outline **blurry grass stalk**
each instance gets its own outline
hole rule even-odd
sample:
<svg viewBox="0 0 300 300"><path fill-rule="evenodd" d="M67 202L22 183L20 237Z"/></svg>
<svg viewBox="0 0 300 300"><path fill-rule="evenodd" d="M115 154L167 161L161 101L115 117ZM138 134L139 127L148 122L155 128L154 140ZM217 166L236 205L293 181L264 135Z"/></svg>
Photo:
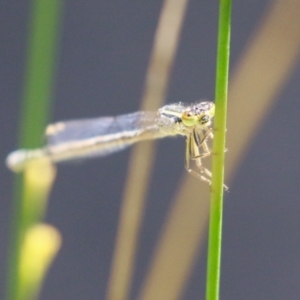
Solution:
<svg viewBox="0 0 300 300"><path fill-rule="evenodd" d="M233 75L230 80L229 93L228 119L227 130L227 146L229 150L226 154L226 178L232 178L235 174L237 168L242 159L247 155L249 147L257 133L261 130L261 126L271 111L271 106L278 100L277 98L292 74L296 65L299 63L300 43L300 17L300 1L296 0L287 0L283 1L278 0L271 1L266 13L254 33L250 38L243 54L232 73Z"/></svg>
<svg viewBox="0 0 300 300"><path fill-rule="evenodd" d="M300 37L299 33L300 23L300 1L296 0L272 1L270 5L250 40L235 68L229 87L229 96L227 144L229 150L226 154L226 182L230 187L230 182L240 162L247 153L248 148L275 100L287 81L299 59L300 47ZM183 293L196 261L200 254L201 246L205 240L209 208L209 191L203 182L201 189L201 199L195 199L194 195L199 193L199 182L184 172L182 182L174 193L174 203L168 215L155 251L153 260L143 285L139 299L162 299L167 300L180 299Z"/></svg>
<svg viewBox="0 0 300 300"><path fill-rule="evenodd" d="M153 260L151 264L138 297L141 300L163 299L165 300L182 299L183 290L195 263L195 258L199 252L199 240L206 238L206 232L209 207L209 194L207 184L203 182L203 191L201 191L201 199L195 196L195 190L199 191L199 180L188 174L189 179L184 187L173 192L176 198L164 225L161 236L157 242Z"/></svg>
<svg viewBox="0 0 300 300"><path fill-rule="evenodd" d="M44 224L38 224L31 227L28 227L24 235L24 238L22 242L20 257L19 277L20 283L16 299L21 300L37 299L44 279L47 271L50 265L61 246L61 237L59 232L52 226Z"/></svg>
<svg viewBox="0 0 300 300"><path fill-rule="evenodd" d="M141 221L143 214L145 197L147 193L149 180L151 176L155 153L155 149L152 142L147 142L136 145L132 152L124 194L115 249L113 257L110 280L108 285L107 300L114 300L128 299L130 291L131 282L134 266L134 259L136 251L138 233L141 226ZM144 93L141 105L141 110L155 110L162 106L165 99L169 78L177 48L179 38L186 9L187 4L187 0L165 0L163 5L154 40L154 44L146 77Z"/></svg>
<svg viewBox="0 0 300 300"><path fill-rule="evenodd" d="M46 213L47 203L48 197L54 181L56 173L56 168L51 162L48 158L42 158L37 160L29 162L26 166L24 173L24 184L22 206L22 210L23 218L21 218L21 230L23 231L44 219L45 211Z"/></svg>
<svg viewBox="0 0 300 300"><path fill-rule="evenodd" d="M55 68L58 36L61 14L61 0L31 0L31 12L28 18L29 22L29 33L27 51L27 58L24 79L23 101L21 107L21 120L19 126L19 148L32 148L39 147L42 140L45 126L48 122L51 109L51 105ZM48 171L46 169L42 171L36 165L35 167L29 166L25 173L26 182L23 181L23 175L18 175L15 182L12 220L11 237L9 255L7 299L11 300L15 300L20 288L19 273L20 262L21 244L27 231L27 227L40 220L44 214L46 199L53 181L55 171L49 166L49 176L46 175ZM36 179L41 180L38 184Z"/></svg>
<svg viewBox="0 0 300 300"><path fill-rule="evenodd" d="M44 218L49 193L55 178L56 170L48 158L43 158L28 163L25 168L23 176L23 180L22 200L20 204L21 213L19 223L19 237L18 244L19 248L17 254L18 263L16 266L16 275L12 284L14 288L14 294L11 299L18 300L36 299L36 296L41 288L40 285L48 268L50 263L58 250L61 242L57 232L53 233L54 228L39 230L32 230L35 228L41 229L41 227L34 227Z"/></svg>

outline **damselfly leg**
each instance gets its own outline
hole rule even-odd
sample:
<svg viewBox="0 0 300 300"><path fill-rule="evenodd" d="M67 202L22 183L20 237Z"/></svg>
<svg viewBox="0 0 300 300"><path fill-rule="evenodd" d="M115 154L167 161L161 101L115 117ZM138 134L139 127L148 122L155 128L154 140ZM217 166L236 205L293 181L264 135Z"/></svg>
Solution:
<svg viewBox="0 0 300 300"><path fill-rule="evenodd" d="M194 176L210 184L211 184L211 180L212 174L208 169L204 167L202 163L202 159L210 155L210 150L206 140L209 138L213 138L212 128L210 128L204 132L203 130L198 130L194 129L188 137L187 135L186 156L185 166L187 171ZM196 162L197 171L190 167L190 162L191 160Z"/></svg>

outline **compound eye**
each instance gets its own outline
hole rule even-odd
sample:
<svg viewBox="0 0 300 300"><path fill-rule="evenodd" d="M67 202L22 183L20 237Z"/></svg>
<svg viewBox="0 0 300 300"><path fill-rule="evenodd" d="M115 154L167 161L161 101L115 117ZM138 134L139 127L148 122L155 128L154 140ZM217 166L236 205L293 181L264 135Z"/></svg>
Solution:
<svg viewBox="0 0 300 300"><path fill-rule="evenodd" d="M187 111L182 114L182 121L184 125L189 127L194 126L198 123L198 119L196 115L193 113L189 111Z"/></svg>
<svg viewBox="0 0 300 300"><path fill-rule="evenodd" d="M205 124L210 121L210 120L209 116L205 115L200 119L201 124Z"/></svg>

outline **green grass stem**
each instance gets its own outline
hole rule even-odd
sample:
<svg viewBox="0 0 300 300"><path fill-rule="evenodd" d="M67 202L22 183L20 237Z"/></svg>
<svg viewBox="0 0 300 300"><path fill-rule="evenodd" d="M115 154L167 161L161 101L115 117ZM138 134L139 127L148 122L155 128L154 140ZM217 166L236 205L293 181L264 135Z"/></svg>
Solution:
<svg viewBox="0 0 300 300"><path fill-rule="evenodd" d="M210 211L209 234L207 275L206 296L206 300L219 300L220 284L221 250L222 234L222 224L223 202L224 180L225 143L226 121L227 106L229 67L230 40L231 18L231 0L220 0L219 5L218 47L217 50L217 61L216 84L215 99L216 109L214 123L214 132L213 155L212 170L213 174L212 181L212 187Z"/></svg>
<svg viewBox="0 0 300 300"><path fill-rule="evenodd" d="M61 16L62 4L62 0L31 0L31 11L29 17L27 56L25 68L24 80L23 99L21 107L19 130L19 148L31 148L38 147L42 141L43 133L50 116L56 58L58 37ZM17 299L17 292L19 287L18 276L20 249L21 242L26 228L23 228L25 211L24 210L25 188L22 175L18 175L15 180L12 218L11 239L9 253L9 259L7 289L7 300L13 300Z"/></svg>

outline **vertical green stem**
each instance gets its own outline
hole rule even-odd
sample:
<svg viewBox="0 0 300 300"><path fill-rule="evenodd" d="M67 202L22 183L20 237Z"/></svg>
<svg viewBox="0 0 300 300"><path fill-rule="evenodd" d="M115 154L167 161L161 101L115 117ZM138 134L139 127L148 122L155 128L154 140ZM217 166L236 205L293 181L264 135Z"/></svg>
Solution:
<svg viewBox="0 0 300 300"><path fill-rule="evenodd" d="M54 74L56 65L57 53L57 45L61 14L61 0L31 0L32 8L29 23L28 47L24 85L22 109L21 113L20 136L19 138L20 148L37 147L41 145L43 135L50 116L52 96L53 92Z"/></svg>
<svg viewBox="0 0 300 300"><path fill-rule="evenodd" d="M208 261L207 270L206 300L215 300L219 299L220 281L221 252L222 230L223 193L224 187L225 136L226 128L227 97L228 93L228 84L230 41L231 15L231 0L220 0L219 13L218 41L216 83L215 100L216 108L214 124L214 135L213 154L212 173L213 171L209 229Z"/></svg>
<svg viewBox="0 0 300 300"><path fill-rule="evenodd" d="M42 140L44 129L48 121L50 115L56 57L58 36L61 16L62 0L31 0L31 13L29 17L28 41L26 67L24 79L23 101L21 108L19 135L19 144L20 148L26 148L39 147ZM7 290L7 300L16 300L19 285L18 271L19 263L20 247L24 231L24 209L23 204L25 195L22 176L18 175L15 181L12 219L11 238L9 253L8 279Z"/></svg>

